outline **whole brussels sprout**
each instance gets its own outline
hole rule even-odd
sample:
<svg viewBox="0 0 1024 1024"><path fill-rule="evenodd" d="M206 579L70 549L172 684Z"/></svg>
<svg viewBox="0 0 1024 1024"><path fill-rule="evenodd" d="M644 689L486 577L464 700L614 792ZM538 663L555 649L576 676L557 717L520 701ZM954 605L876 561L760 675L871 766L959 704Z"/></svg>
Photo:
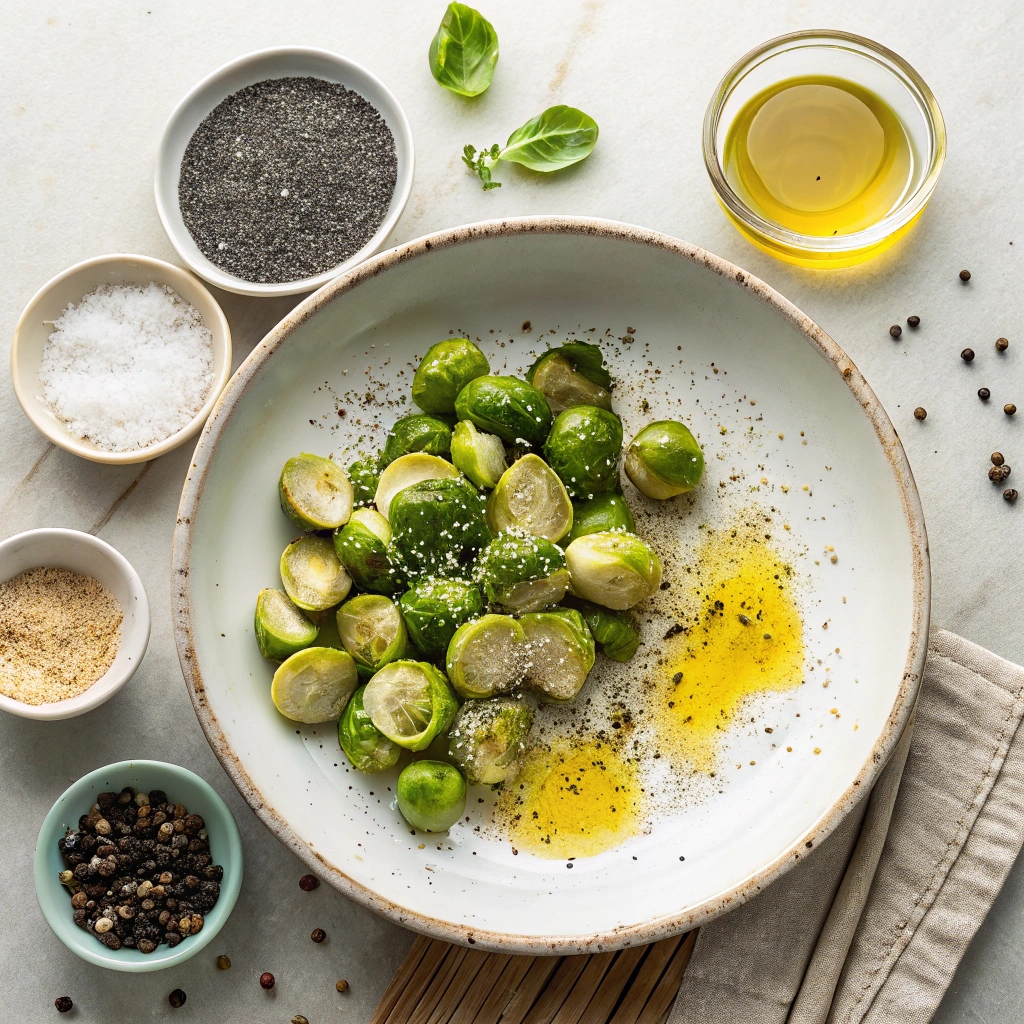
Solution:
<svg viewBox="0 0 1024 1024"><path fill-rule="evenodd" d="M563 482L570 496L575 499L589 499L600 493L615 489L618 483L618 462L622 444L622 427L619 418L610 411L592 406L576 406L560 413L556 419L544 447L546 459Z"/></svg>
<svg viewBox="0 0 1024 1024"><path fill-rule="evenodd" d="M427 413L451 416L455 411L455 400L462 389L473 379L488 375L490 371L489 363L483 353L473 342L463 338L450 338L435 344L428 349L415 373L412 386L412 401Z"/></svg>
<svg viewBox="0 0 1024 1024"><path fill-rule="evenodd" d="M589 602L576 599L572 603L580 612L601 652L609 659L620 662L627 662L633 657L640 643L640 625L636 616L628 611L612 611Z"/></svg>
<svg viewBox="0 0 1024 1024"><path fill-rule="evenodd" d="M360 507L353 512L348 523L334 534L334 545L337 555L356 584L363 590L391 595L401 588L402 584L389 558L387 549L391 542L392 532L387 520L375 510Z"/></svg>
<svg viewBox="0 0 1024 1024"><path fill-rule="evenodd" d="M427 480L440 479L458 479L460 475L458 470L449 462L437 456L422 452L418 452L399 457L381 472L374 496L374 502L378 511L386 518L390 520L390 504L394 497L401 491L413 485Z"/></svg>
<svg viewBox="0 0 1024 1024"><path fill-rule="evenodd" d="M453 576L463 572L490 537L485 518L485 500L466 480L446 480L436 479L421 482L399 492L390 503L389 518L393 533L392 546L393 561L410 577L421 575Z"/></svg>
<svg viewBox="0 0 1024 1024"><path fill-rule="evenodd" d="M502 442L498 436L478 431L475 425L467 420L460 420L455 426L451 442L451 455L454 465L477 487L490 489L494 488L508 467Z"/></svg>
<svg viewBox="0 0 1024 1024"><path fill-rule="evenodd" d="M487 522L494 533L504 530L518 529L554 542L561 540L570 531L573 520L573 507L563 484L556 473L536 454L528 454L517 460L502 476L487 502Z"/></svg>
<svg viewBox="0 0 1024 1024"><path fill-rule="evenodd" d="M498 610L514 613L534 612L558 603L565 595L570 581L563 552L548 540L522 532L503 532L489 542L478 557L476 565L476 577L482 584L489 603Z"/></svg>
<svg viewBox="0 0 1024 1024"><path fill-rule="evenodd" d="M254 620L255 633L260 650L264 657L273 661L281 661L314 643L319 635L319 627L304 616L283 591L268 588L261 591L258 596Z"/></svg>
<svg viewBox="0 0 1024 1024"><path fill-rule="evenodd" d="M407 637L405 624L397 605L386 596L375 594L363 594L347 601L338 609L336 617L339 636L345 649L359 665L375 673L385 664L403 657L406 649Z"/></svg>
<svg viewBox="0 0 1024 1024"><path fill-rule="evenodd" d="M522 441L534 446L542 445L552 427L552 413L541 391L525 381L509 376L484 376L470 381L459 394L455 403L455 410L460 420L469 420L480 429L496 435L508 444L515 444Z"/></svg>
<svg viewBox="0 0 1024 1024"><path fill-rule="evenodd" d="M415 751L423 750L438 736L446 733L458 709L459 702L444 674L430 663L405 660L391 662L378 671L366 685L363 695L363 705L373 724L383 735L404 748Z"/></svg>
<svg viewBox="0 0 1024 1024"><path fill-rule="evenodd" d="M696 487L700 481L704 466L703 452L688 428L678 421L664 420L652 423L641 430L632 441L626 455L625 466L626 472L633 484L648 497L664 500L689 491Z"/></svg>
<svg viewBox="0 0 1024 1024"><path fill-rule="evenodd" d="M526 748L526 741L533 719L533 709L522 698L500 697L487 700L470 700L465 703L455 717L449 735L449 754L471 785L492 785L513 780L520 770Z"/></svg>
<svg viewBox="0 0 1024 1024"><path fill-rule="evenodd" d="M540 356L527 371L526 378L546 396L553 413L557 414L572 406L587 405L611 410L610 375L603 365L603 356L599 346L583 342L568 342L557 348L551 349Z"/></svg>
<svg viewBox="0 0 1024 1024"><path fill-rule="evenodd" d="M414 414L399 419L391 429L386 440L381 457L381 467L385 468L401 456L415 452L421 452L441 456L448 454L451 446L452 430L446 422L434 416L426 414Z"/></svg>
<svg viewBox="0 0 1024 1024"><path fill-rule="evenodd" d="M364 456L351 463L348 468L347 473L353 489L353 498L355 506L366 506L373 503L380 476L379 458L372 456Z"/></svg>
<svg viewBox="0 0 1024 1024"><path fill-rule="evenodd" d="M396 763L401 753L401 747L383 735L373 724L363 705L365 686L361 686L352 696L339 722L338 734L340 746L354 767L363 772L372 773L385 770Z"/></svg>
<svg viewBox="0 0 1024 1024"><path fill-rule="evenodd" d="M445 832L460 819L465 809L467 788L466 782L456 767L444 762L428 760L421 760L408 765L399 776L397 787L397 801L400 812L413 827L428 832Z"/></svg>
<svg viewBox="0 0 1024 1024"><path fill-rule="evenodd" d="M399 604L410 638L424 657L435 661L444 657L455 631L464 623L483 614L485 606L484 599L479 587L459 579L438 579L426 578L415 582L400 599Z"/></svg>
<svg viewBox="0 0 1024 1024"><path fill-rule="evenodd" d="M590 499L573 503L573 523L569 538L570 542L578 537L594 533L613 531L635 533L635 521L623 495L616 493L597 495Z"/></svg>
<svg viewBox="0 0 1024 1024"><path fill-rule="evenodd" d="M332 460L308 453L302 453L286 462L279 479L279 499L282 510L297 527L305 532L336 528L347 522L353 506L353 489L344 469Z"/></svg>
<svg viewBox="0 0 1024 1024"><path fill-rule="evenodd" d="M523 628L518 621L507 615L489 614L461 625L454 635L447 651L446 666L453 687L464 698L484 698L507 692L515 687L522 679L522 646L525 639Z"/></svg>
<svg viewBox="0 0 1024 1024"><path fill-rule="evenodd" d="M583 536L571 542L565 552L574 594L593 603L616 610L625 610L650 596L657 590L661 580L661 566L657 554L643 541L631 533L603 532Z"/></svg>
<svg viewBox="0 0 1024 1024"><path fill-rule="evenodd" d="M558 609L553 611L525 615L519 620L525 634L525 684L538 692L549 702L564 702L573 699L580 691L595 661L595 649L594 640L582 616L574 609Z"/></svg>

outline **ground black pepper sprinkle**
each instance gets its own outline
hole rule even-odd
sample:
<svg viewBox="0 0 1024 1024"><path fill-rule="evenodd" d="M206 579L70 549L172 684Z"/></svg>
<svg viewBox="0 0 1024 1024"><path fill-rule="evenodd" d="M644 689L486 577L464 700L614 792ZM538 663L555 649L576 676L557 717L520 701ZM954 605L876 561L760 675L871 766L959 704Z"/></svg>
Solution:
<svg viewBox="0 0 1024 1024"><path fill-rule="evenodd" d="M889 329L889 334L893 339L897 339L901 336L902 332L902 328L898 325L892 325Z"/></svg>
<svg viewBox="0 0 1024 1024"><path fill-rule="evenodd" d="M974 350L968 347L962 350L961 357L964 361L968 362L973 361L975 355Z"/></svg>
<svg viewBox="0 0 1024 1024"><path fill-rule="evenodd" d="M907 324L912 328L917 328L920 324L920 316L913 315L907 318Z"/></svg>
<svg viewBox="0 0 1024 1024"><path fill-rule="evenodd" d="M995 347L999 352L1003 352L1007 350L1009 346L1009 341L1004 337L999 337L995 343Z"/></svg>
<svg viewBox="0 0 1024 1024"><path fill-rule="evenodd" d="M991 396L990 389L983 387L978 390L978 397L983 401L988 401Z"/></svg>
<svg viewBox="0 0 1024 1024"><path fill-rule="evenodd" d="M69 996L60 996L55 1001L55 1007L59 1013L65 1013L70 1012L73 1008L73 1002Z"/></svg>
<svg viewBox="0 0 1024 1024"><path fill-rule="evenodd" d="M301 280L327 271L353 256L371 239L387 215L398 177L394 137L377 109L360 95L338 84L313 77L266 79L225 98L200 124L187 145L180 170L178 200L184 223L202 253L220 268L250 282L271 283Z"/></svg>
<svg viewBox="0 0 1024 1024"><path fill-rule="evenodd" d="M959 272L959 277L961 281L967 283L971 278L971 274L969 270L964 269Z"/></svg>
<svg viewBox="0 0 1024 1024"><path fill-rule="evenodd" d="M922 407L917 407L914 411L914 415L916 419L920 420L924 420L927 416L927 411Z"/></svg>

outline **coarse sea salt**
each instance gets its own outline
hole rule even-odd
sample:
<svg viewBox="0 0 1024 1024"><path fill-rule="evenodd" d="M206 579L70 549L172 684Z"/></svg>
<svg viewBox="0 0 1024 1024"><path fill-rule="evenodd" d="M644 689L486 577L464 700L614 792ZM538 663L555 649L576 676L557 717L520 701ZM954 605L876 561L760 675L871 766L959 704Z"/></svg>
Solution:
<svg viewBox="0 0 1024 1024"><path fill-rule="evenodd" d="M103 451L124 452L149 447L180 431L198 414L209 395L214 376L212 336L198 311L170 288L151 281L147 286L103 284L63 312L44 346L39 376L43 389L42 401L73 435L90 441Z"/></svg>

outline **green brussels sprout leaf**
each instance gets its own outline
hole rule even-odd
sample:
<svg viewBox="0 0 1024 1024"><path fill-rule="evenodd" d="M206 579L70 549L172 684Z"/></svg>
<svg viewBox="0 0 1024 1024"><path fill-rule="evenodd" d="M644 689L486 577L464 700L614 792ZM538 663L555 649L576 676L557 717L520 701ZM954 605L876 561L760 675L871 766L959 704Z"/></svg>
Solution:
<svg viewBox="0 0 1024 1024"><path fill-rule="evenodd" d="M431 73L437 82L447 89L463 96L474 97L484 92L491 83L498 58L498 37L492 25L477 11L463 4L454 2L449 4L437 33L431 43L428 56Z"/></svg>
<svg viewBox="0 0 1024 1024"><path fill-rule="evenodd" d="M637 617L628 611L613 611L579 599L573 601L573 606L580 611L602 653L609 659L620 662L627 662L633 657L640 643L640 626Z"/></svg>
<svg viewBox="0 0 1024 1024"><path fill-rule="evenodd" d="M451 442L451 456L454 464L475 486L492 490L508 467L502 442L498 436L479 431L473 423L467 420L460 420L455 426Z"/></svg>

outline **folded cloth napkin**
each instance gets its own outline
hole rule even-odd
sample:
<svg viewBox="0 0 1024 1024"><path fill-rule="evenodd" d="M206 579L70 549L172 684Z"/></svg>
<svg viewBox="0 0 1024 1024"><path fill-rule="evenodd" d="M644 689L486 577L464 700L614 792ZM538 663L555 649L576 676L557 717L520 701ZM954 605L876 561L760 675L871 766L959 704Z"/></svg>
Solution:
<svg viewBox="0 0 1024 1024"><path fill-rule="evenodd" d="M897 1020L904 1024L923 1024L931 1019L970 941L998 893L1024 841L1024 670L944 630L932 631L925 674L914 717L870 794L813 853L748 903L702 928L669 1020L675 1024L878 1024Z"/></svg>

